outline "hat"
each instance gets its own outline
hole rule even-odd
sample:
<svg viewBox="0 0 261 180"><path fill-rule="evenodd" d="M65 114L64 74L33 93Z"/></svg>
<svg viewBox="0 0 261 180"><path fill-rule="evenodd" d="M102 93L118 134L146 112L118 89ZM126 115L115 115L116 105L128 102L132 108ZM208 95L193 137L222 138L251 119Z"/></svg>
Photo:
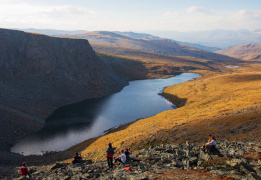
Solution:
<svg viewBox="0 0 261 180"><path fill-rule="evenodd" d="M207 135L210 136L212 136L212 134Z"/></svg>

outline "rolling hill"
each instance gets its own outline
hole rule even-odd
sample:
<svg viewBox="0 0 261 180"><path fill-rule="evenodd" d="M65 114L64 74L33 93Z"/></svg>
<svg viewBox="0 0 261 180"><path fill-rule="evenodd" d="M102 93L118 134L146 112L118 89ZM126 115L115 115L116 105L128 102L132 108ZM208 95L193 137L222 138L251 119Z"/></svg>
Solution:
<svg viewBox="0 0 261 180"><path fill-rule="evenodd" d="M215 29L217 30L195 31L182 32L174 31L149 31L148 33L152 34L156 34L158 36L166 38L173 39L180 41L194 43L200 44L206 46L222 48L222 49L227 48L233 46L237 46L243 44L247 44L251 43L260 44L261 42L261 30L259 29L253 30L241 29L237 30L233 30Z"/></svg>
<svg viewBox="0 0 261 180"><path fill-rule="evenodd" d="M261 44L243 44L245 45L241 45L227 48L222 50L216 51L216 53L217 53L229 56L240 59L245 60L261 60Z"/></svg>
<svg viewBox="0 0 261 180"><path fill-rule="evenodd" d="M135 39L125 36L120 35L112 32L104 31L94 31L96 32L92 32L74 35L62 35L62 37L68 37L84 39L88 39L88 41L92 44L96 44L111 45L129 48L139 50L156 53L158 53L177 56L187 56L205 59L218 60L230 60L234 59L223 55L222 55L210 52L195 48L191 46L186 45L177 43L167 39Z"/></svg>
<svg viewBox="0 0 261 180"><path fill-rule="evenodd" d="M114 31L114 33L129 37L135 39L161 39L160 37L151 35L146 33L140 33L130 32L126 32ZM206 46L205 46L195 43L184 42L175 40L169 39L170 41L175 42L180 44L184 44L190 46L200 49L212 52L216 51L221 49L221 48ZM166 39L168 39L167 37Z"/></svg>

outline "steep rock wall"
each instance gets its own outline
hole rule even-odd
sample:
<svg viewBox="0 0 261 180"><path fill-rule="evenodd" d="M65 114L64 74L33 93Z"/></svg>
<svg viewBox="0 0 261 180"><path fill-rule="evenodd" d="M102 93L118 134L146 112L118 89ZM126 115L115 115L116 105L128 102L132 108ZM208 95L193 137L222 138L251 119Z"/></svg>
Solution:
<svg viewBox="0 0 261 180"><path fill-rule="evenodd" d="M98 58L87 40L63 38L56 38L43 35L27 33L14 30L0 29L0 87L1 91L0 96L0 121L2 128L0 143L2 146L0 150L10 148L16 140L28 133L38 130L43 126L45 118L54 110L60 106L90 98L94 98L106 95L119 91L128 83L119 77L103 62Z"/></svg>

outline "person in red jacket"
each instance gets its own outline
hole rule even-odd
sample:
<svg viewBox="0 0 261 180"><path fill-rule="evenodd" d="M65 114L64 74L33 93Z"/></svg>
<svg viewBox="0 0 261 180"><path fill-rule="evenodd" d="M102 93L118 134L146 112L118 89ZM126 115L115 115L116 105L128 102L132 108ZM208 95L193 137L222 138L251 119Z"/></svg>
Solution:
<svg viewBox="0 0 261 180"><path fill-rule="evenodd" d="M22 177L23 176L27 176L27 174L30 178L31 177L28 171L28 167L27 169L25 161L23 164L22 162L22 167L20 168L21 172Z"/></svg>
<svg viewBox="0 0 261 180"><path fill-rule="evenodd" d="M111 143L109 143L109 146L106 152L107 152L107 159L109 168L113 168L113 162L114 148L113 148Z"/></svg>

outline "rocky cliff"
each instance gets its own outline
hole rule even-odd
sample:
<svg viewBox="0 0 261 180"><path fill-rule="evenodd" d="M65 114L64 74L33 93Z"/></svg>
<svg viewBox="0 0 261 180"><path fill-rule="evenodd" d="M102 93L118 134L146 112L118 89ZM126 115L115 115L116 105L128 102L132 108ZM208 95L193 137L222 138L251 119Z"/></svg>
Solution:
<svg viewBox="0 0 261 180"><path fill-rule="evenodd" d="M8 150L13 144L16 141L26 134L38 130L43 126L45 118L54 110L58 107L63 105L80 101L86 99L107 95L119 91L128 82L120 78L103 62L98 58L87 40L63 38L56 38L43 35L22 32L14 30L0 29L0 87L1 91L0 96L0 121L1 125L0 142L1 146L0 150Z"/></svg>

